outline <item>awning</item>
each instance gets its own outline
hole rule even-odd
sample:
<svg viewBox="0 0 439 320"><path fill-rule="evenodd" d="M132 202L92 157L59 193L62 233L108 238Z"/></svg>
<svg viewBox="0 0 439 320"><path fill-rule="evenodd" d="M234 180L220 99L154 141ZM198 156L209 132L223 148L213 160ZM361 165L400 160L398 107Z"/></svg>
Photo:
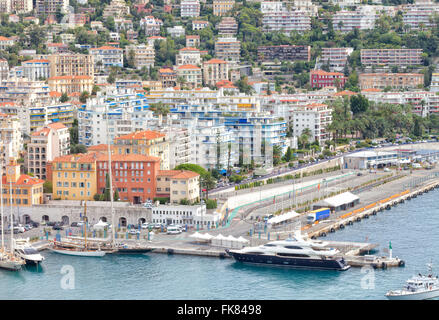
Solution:
<svg viewBox="0 0 439 320"><path fill-rule="evenodd" d="M340 194L330 198L325 199L321 202L330 207L337 207L354 202L354 201L359 200L359 197L349 192L345 192L345 193Z"/></svg>
<svg viewBox="0 0 439 320"><path fill-rule="evenodd" d="M297 216L299 216L299 214L294 211L290 211L290 212L280 215L270 218L267 222L267 224L271 224L280 223L287 220L291 219Z"/></svg>

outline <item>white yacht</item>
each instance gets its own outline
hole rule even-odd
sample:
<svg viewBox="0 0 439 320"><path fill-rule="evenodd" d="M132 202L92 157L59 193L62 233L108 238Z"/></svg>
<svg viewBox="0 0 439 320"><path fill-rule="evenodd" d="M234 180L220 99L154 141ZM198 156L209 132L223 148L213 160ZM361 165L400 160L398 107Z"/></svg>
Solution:
<svg viewBox="0 0 439 320"><path fill-rule="evenodd" d="M328 248L326 242L315 240L304 239L301 235L300 231L296 233L294 238L279 241L275 241L256 247L248 247L238 250L226 250L227 253L233 257L237 261L246 263L272 265L288 267L292 268L309 269L335 270L344 271L351 268L340 255L339 250L332 248Z"/></svg>
<svg viewBox="0 0 439 320"><path fill-rule="evenodd" d="M14 239L15 245L14 244L15 253L20 257L25 260L26 264L38 264L42 262L45 258L33 247L32 246L29 241L29 237L25 239Z"/></svg>
<svg viewBox="0 0 439 320"><path fill-rule="evenodd" d="M420 274L411 278L412 279L407 280L406 284L404 288L400 290L389 291L386 295L387 298L391 300L424 300L439 297L439 279L432 274L432 263L427 264L429 271L429 275L424 275Z"/></svg>

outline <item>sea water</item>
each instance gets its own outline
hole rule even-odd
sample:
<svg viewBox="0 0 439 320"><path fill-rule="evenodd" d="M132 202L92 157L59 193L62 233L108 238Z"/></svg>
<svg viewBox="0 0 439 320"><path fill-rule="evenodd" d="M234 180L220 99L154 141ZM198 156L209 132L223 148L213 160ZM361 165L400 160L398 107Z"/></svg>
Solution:
<svg viewBox="0 0 439 320"><path fill-rule="evenodd" d="M159 254L150 253L143 255L108 255L102 258L73 257L44 251L46 259L40 267L28 267L19 272L0 271L0 299L204 299L384 299L386 291L401 288L407 279L418 273L427 271L426 264L432 261L439 272L439 204L438 200L439 190L434 190L376 215L331 234L321 240L331 240L379 243L379 255L388 255L385 249L389 247L390 240L393 250L393 256L397 256L405 261L405 267L389 268L385 270L368 268L352 268L344 272L332 271L309 271L263 266L254 266L237 263L230 259Z"/></svg>

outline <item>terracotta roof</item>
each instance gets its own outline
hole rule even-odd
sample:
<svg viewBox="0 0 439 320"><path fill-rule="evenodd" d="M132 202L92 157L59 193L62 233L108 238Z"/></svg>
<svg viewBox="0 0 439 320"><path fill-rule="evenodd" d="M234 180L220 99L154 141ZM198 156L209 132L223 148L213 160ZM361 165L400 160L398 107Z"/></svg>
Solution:
<svg viewBox="0 0 439 320"><path fill-rule="evenodd" d="M159 170L158 175L159 176L165 176L170 177L174 179L187 179L197 177L199 176L199 174L195 172L186 170Z"/></svg>
<svg viewBox="0 0 439 320"><path fill-rule="evenodd" d="M357 95L358 93L347 90L343 90L345 91L338 92L333 95L337 96L348 96Z"/></svg>
<svg viewBox="0 0 439 320"><path fill-rule="evenodd" d="M216 83L216 87L220 88L221 87L234 87L236 88L231 81L227 80L221 80Z"/></svg>
<svg viewBox="0 0 439 320"><path fill-rule="evenodd" d="M56 47L67 46L66 44L62 43L50 43L46 45L49 47Z"/></svg>
<svg viewBox="0 0 439 320"><path fill-rule="evenodd" d="M174 70L173 70L169 68L161 68L163 69L159 69L159 73L174 73Z"/></svg>
<svg viewBox="0 0 439 320"><path fill-rule="evenodd" d="M62 93L55 91L50 91L49 95L52 97L61 97L62 95Z"/></svg>
<svg viewBox="0 0 439 320"><path fill-rule="evenodd" d="M165 134L155 131L136 131L136 132L125 135L118 137L115 138L115 140L126 140L131 139L135 140L144 139L148 140L160 138L166 136Z"/></svg>
<svg viewBox="0 0 439 320"><path fill-rule="evenodd" d="M62 123L60 122L54 122L47 125L47 126L52 129L56 130L68 128Z"/></svg>
<svg viewBox="0 0 439 320"><path fill-rule="evenodd" d="M43 128L37 131L32 133L32 136L46 136L50 133L50 129L48 128Z"/></svg>
<svg viewBox="0 0 439 320"><path fill-rule="evenodd" d="M370 88L366 89L363 89L362 92L380 92L383 90L376 88Z"/></svg>
<svg viewBox="0 0 439 320"><path fill-rule="evenodd" d="M180 51L197 51L199 52L200 50L196 48L190 47L186 47L179 50Z"/></svg>
<svg viewBox="0 0 439 320"><path fill-rule="evenodd" d="M109 46L102 46L98 48L92 48L89 50L123 50L120 48Z"/></svg>
<svg viewBox="0 0 439 320"><path fill-rule="evenodd" d="M69 162L86 163L90 163L95 162L100 155L101 154L95 153L88 153L86 154L74 154L57 157L52 161L53 163L64 162Z"/></svg>
<svg viewBox="0 0 439 320"><path fill-rule="evenodd" d="M25 174L21 174L17 181L14 183L12 183L13 186L20 185L30 186L44 183L44 180L33 177L30 176ZM7 177L3 175L2 180L3 185L6 185L6 181Z"/></svg>
<svg viewBox="0 0 439 320"><path fill-rule="evenodd" d="M0 36L0 41L8 41L13 39L5 37L3 37L5 36Z"/></svg>
<svg viewBox="0 0 439 320"><path fill-rule="evenodd" d="M324 75L333 75L344 76L344 74L339 72L327 72L323 70L313 70L312 69L311 74Z"/></svg>
<svg viewBox="0 0 439 320"><path fill-rule="evenodd" d="M7 105L11 106L15 106L15 102L11 102L7 101L5 102L0 102L0 106L7 106Z"/></svg>
<svg viewBox="0 0 439 320"><path fill-rule="evenodd" d="M88 151L108 151L108 144L101 144L97 145L94 145L87 148Z"/></svg>
<svg viewBox="0 0 439 320"><path fill-rule="evenodd" d="M48 78L48 80L54 80L71 79L92 79L91 76L81 75L67 75L65 76L56 76Z"/></svg>
<svg viewBox="0 0 439 320"><path fill-rule="evenodd" d="M200 36L198 35L187 35L186 38L200 38Z"/></svg>
<svg viewBox="0 0 439 320"><path fill-rule="evenodd" d="M203 63L207 64L227 64L227 62L223 60L217 59L212 59L206 62Z"/></svg>
<svg viewBox="0 0 439 320"><path fill-rule="evenodd" d="M23 61L23 65L25 63L49 63L49 60L45 59L32 59L34 60Z"/></svg>
<svg viewBox="0 0 439 320"><path fill-rule="evenodd" d="M186 65L182 65L177 68L178 69L193 69L200 70L200 68L194 65L188 64Z"/></svg>
<svg viewBox="0 0 439 320"><path fill-rule="evenodd" d="M114 154L110 157L112 161L119 161L124 162L122 161L131 162L135 161L148 162L160 162L162 158L151 156L142 155L136 154L132 154L124 155ZM97 160L100 161L108 161L108 154L101 154L98 158Z"/></svg>

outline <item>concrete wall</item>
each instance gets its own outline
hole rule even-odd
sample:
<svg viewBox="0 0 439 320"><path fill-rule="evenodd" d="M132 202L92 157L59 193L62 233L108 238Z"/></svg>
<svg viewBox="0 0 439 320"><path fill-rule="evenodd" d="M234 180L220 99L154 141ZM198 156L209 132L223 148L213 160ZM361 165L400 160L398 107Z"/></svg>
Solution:
<svg viewBox="0 0 439 320"><path fill-rule="evenodd" d="M69 224L80 221L80 216L83 212L83 207L74 203L79 201L68 201L73 203L69 204L62 201L51 201L51 203L42 205L35 205L31 207L20 207L19 212L16 209L14 211L14 216L17 217L17 213L19 213L20 221L20 222L24 222L25 215L29 216L32 221L39 222L43 221L43 216L47 215L49 217L49 221L62 221L64 216L69 217ZM118 225L120 218L125 218L127 224L138 224L139 219L144 219L147 221L151 221L152 214L150 209L138 206L129 206L128 203L115 203L114 209L115 217L115 224ZM100 202L87 202L87 216L91 224L97 223L101 217L105 217L111 225L111 216L110 203Z"/></svg>

